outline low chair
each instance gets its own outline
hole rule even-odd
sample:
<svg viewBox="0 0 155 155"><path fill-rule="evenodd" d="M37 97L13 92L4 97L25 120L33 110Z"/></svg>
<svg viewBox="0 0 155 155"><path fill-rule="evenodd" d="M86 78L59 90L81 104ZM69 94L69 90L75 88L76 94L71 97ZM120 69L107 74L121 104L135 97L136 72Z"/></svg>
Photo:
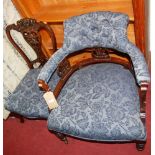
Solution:
<svg viewBox="0 0 155 155"><path fill-rule="evenodd" d="M118 142L135 142L138 150L143 150L146 142L145 112L146 96L147 89L150 79L148 69L142 52L132 43L128 40L126 30L128 25L129 19L128 15L120 13L106 12L94 12L85 14L67 19L64 23L64 41L63 46L54 53L42 69L38 77L38 84L45 92L52 91L57 99L59 106L51 111L48 120L48 129L59 137L63 141L67 142L66 135L86 140L94 141L111 142L117 143ZM50 86L51 78L56 71L60 78L59 82L53 91ZM74 56L78 57L81 53L85 53L88 54L78 61L71 61Z"/></svg>
<svg viewBox="0 0 155 155"><path fill-rule="evenodd" d="M46 24L42 22L38 22L34 19L29 18L26 18L19 20L16 25L14 24L8 25L6 28L6 33L9 40L23 58L26 62L30 70L28 72L19 84L14 91L7 99L7 101L5 105L5 108L10 111L14 114L18 114L15 116L22 116L28 118L41 118L46 119L49 115L48 107L47 106L43 98L42 97L42 93L39 89L36 80L41 68L45 63L47 59L42 50L42 43L41 36L39 32L44 29L49 35L51 39L53 47L53 51L55 52L57 48L56 45L56 40L52 29ZM31 61L28 57L26 51L23 50L20 45L18 45L16 41L13 36L12 38L11 31L12 30L14 30L20 32L25 40L35 52L37 57L35 60ZM52 84L58 82L56 81L60 78L56 75L54 75L52 79ZM37 63L40 64L38 68L35 67Z"/></svg>

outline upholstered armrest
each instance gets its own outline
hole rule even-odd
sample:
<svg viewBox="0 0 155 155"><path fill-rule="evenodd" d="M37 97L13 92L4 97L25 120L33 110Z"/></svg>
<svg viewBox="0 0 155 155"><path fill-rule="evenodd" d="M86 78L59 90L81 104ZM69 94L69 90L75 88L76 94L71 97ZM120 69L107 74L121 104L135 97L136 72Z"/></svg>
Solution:
<svg viewBox="0 0 155 155"><path fill-rule="evenodd" d="M48 86L48 83L51 77L58 65L63 59L67 54L66 55L65 51L61 48L55 52L43 67L41 70L40 75L39 73L37 80L38 78L38 83L40 88L41 86L45 91L46 89L46 91L50 89Z"/></svg>
<svg viewBox="0 0 155 155"><path fill-rule="evenodd" d="M129 42L126 45L125 49L122 49L122 52L128 53L131 58L133 65L137 82L140 86L141 86L143 82L149 83L150 82L150 78L148 68L144 57L141 51L133 44ZM52 56L44 66L41 70L41 71L38 77L38 82L39 86L46 90L46 91L50 89L48 86L48 81L49 81L51 77L58 65L69 53L69 52L67 53L65 49L61 48L56 52L52 55Z"/></svg>
<svg viewBox="0 0 155 155"><path fill-rule="evenodd" d="M146 62L142 53L135 45L128 40L126 31L129 19L127 15L119 13L105 12L94 12L92 13L86 14L79 16L70 18L64 22L64 40L63 47L53 54L52 56L42 69L38 77L39 82L40 81L44 81L45 84L47 84L51 76L57 67L60 62L68 55L77 51L87 48L96 47L111 48L129 55L133 63L133 65L137 82L140 86L142 81L149 82L150 78ZM95 23L91 22L93 21L97 21Z"/></svg>
<svg viewBox="0 0 155 155"><path fill-rule="evenodd" d="M141 82L145 82L149 83L150 81L150 77L147 64L146 63L145 59L141 51L132 43L128 41L128 43L126 45L125 50L127 50L123 52L127 52L125 53L129 54L130 57L132 61L135 73L136 79L137 79L137 83L140 85L143 83Z"/></svg>

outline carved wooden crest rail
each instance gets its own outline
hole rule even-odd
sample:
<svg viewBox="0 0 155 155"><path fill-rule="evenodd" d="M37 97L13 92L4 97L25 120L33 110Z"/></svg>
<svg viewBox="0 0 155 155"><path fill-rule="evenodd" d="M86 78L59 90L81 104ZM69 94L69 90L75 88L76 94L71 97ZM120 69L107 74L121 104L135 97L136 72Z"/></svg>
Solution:
<svg viewBox="0 0 155 155"><path fill-rule="evenodd" d="M93 48L92 51L92 55L94 58L101 59L110 59L109 53L109 49L103 48Z"/></svg>
<svg viewBox="0 0 155 155"><path fill-rule="evenodd" d="M56 41L54 33L50 26L42 22L38 22L34 19L29 18L26 18L19 20L16 25L14 24L8 25L6 28L6 33L8 37L8 38L13 45L21 55L27 63L30 69L35 67L33 65L37 62L39 62L41 66L42 65L47 61L47 59L44 54L41 47L41 36L39 33L40 30L43 29L47 31L52 41L53 47L54 52L55 52L57 48L56 45ZM16 43L12 37L10 33L11 30L15 30L21 33L26 42L30 45L35 52L37 56L37 57L35 60L31 61L24 52Z"/></svg>

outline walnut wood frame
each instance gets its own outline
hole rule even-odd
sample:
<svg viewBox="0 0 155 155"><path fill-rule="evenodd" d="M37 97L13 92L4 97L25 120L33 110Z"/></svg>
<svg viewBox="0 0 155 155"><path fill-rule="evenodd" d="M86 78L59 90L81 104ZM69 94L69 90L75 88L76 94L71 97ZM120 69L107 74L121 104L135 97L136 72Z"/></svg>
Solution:
<svg viewBox="0 0 155 155"><path fill-rule="evenodd" d="M8 25L6 28L6 34L9 40L16 49L24 59L26 62L29 68L32 69L34 68L34 64L39 61L40 65L44 65L44 64L47 60L47 59L42 50L41 44L42 44L41 36L39 33L39 31L43 29L46 30L50 37L52 41L53 49L54 53L56 51L57 47L56 43L56 39L53 31L51 27L48 25L40 21L41 22L37 22L35 19L29 18L24 18L20 20L18 20L16 25L14 24ZM35 52L37 56L37 57L35 60L31 61L27 56L24 51L20 48L14 40L11 35L11 30L15 30L21 33L26 42L30 45Z"/></svg>
<svg viewBox="0 0 155 155"><path fill-rule="evenodd" d="M132 61L128 55L112 49L102 48L89 48L91 49L87 49L80 51L79 51L73 54L71 54L67 57L59 64L57 68L58 74L61 78L58 83L53 93L54 93L55 97L57 98L61 90L71 75L77 70L87 65L93 64L96 63L116 63L122 65L126 68L130 70L134 77L135 77ZM146 94L148 86L148 83L144 81L142 81L140 88L137 84L138 91L139 89L140 103L140 116L143 123L145 126L145 110L146 98ZM89 52L92 54L92 58L89 58L85 60L83 60L74 65L71 66L69 63L69 58L70 58L80 52ZM51 90L46 82L42 80L38 80L38 84L40 88L46 92ZM137 144L136 145L137 150L142 151L144 148L146 141L133 141ZM111 54L115 54L122 57L122 58L126 58L128 61L123 60L117 57L112 57ZM63 139L65 136L64 134L60 133L57 134L62 135L58 137L63 141Z"/></svg>

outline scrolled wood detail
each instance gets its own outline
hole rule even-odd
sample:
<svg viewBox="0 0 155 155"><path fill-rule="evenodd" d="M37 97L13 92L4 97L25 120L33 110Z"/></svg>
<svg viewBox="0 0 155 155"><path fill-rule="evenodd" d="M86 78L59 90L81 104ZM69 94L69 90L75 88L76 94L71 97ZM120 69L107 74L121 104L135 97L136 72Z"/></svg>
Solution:
<svg viewBox="0 0 155 155"><path fill-rule="evenodd" d="M98 59L94 58L94 57L83 60L79 62L74 65L71 66L69 61L67 60L70 58L75 55L70 54L68 57L67 57L61 62L60 63L57 68L57 74L61 77L58 83L53 92L56 98L59 94L64 85L72 74L77 70L83 67L91 64L100 63L114 63L122 65L126 68L130 70L132 70L132 68L130 62L131 61L126 61L116 57L112 57L109 59ZM46 82L42 80L38 80L39 87L41 87L44 91L48 91L49 89L48 84L44 83ZM91 52L92 54L92 48L86 50L87 52ZM109 52L114 53L118 53L114 51L112 51L114 50L109 49ZM122 57L125 57L130 60L128 56L122 55ZM84 51L80 51L76 53L78 54L80 52L85 52L85 50Z"/></svg>
<svg viewBox="0 0 155 155"><path fill-rule="evenodd" d="M97 59L110 59L109 53L109 49L103 48L93 48L92 51L92 56Z"/></svg>
<svg viewBox="0 0 155 155"><path fill-rule="evenodd" d="M63 77L66 73L67 75L67 73L71 68L71 66L69 61L66 57L58 66L57 70L57 74L61 77Z"/></svg>
<svg viewBox="0 0 155 155"><path fill-rule="evenodd" d="M34 68L33 64L37 62L39 62L41 66L42 65L47 61L47 59L44 54L41 47L42 43L41 36L39 33L39 32L41 29L45 29L49 34L52 41L53 46L53 50L56 51L56 41L54 33L52 29L48 25L43 23L44 22L38 22L34 19L28 18L24 18L20 20L18 20L16 25L14 24L8 25L6 28L6 33L8 38L13 45L21 55L24 59L28 65L30 69ZM37 57L35 60L31 61L24 52L16 43L12 37L10 32L12 31L10 30L15 30L21 33L26 42L30 45L35 52L37 56Z"/></svg>
<svg viewBox="0 0 155 155"><path fill-rule="evenodd" d="M128 62L121 60L117 58L111 58L110 60L104 59L98 59L92 58L88 58L88 59L81 61L78 63L70 67L72 68L69 69L65 71L67 72L63 72L65 73L61 76L61 78L58 83L54 90L54 92L53 92L56 98L57 98L59 94L61 91L61 90L71 75L77 70L78 70L83 67L91 64L102 63L107 63L107 62L111 63L115 63L120 64L124 66L130 70L131 68L131 67Z"/></svg>

